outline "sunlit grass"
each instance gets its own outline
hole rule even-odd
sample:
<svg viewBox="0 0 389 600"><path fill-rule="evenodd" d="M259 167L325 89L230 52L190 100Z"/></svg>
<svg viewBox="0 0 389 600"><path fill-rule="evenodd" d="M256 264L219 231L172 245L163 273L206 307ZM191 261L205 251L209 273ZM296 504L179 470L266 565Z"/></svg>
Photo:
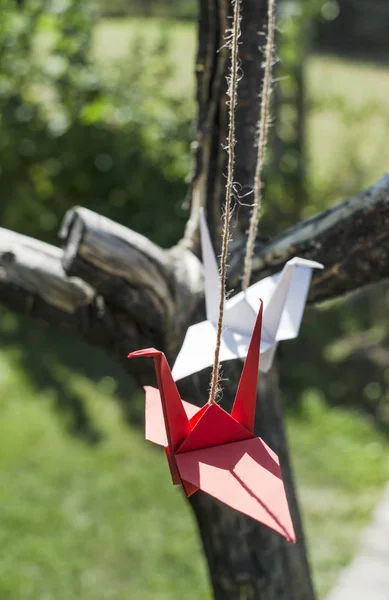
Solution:
<svg viewBox="0 0 389 600"><path fill-rule="evenodd" d="M59 600L75 597L85 600L130 599L136 600L210 598L205 564L192 515L186 502L177 488L172 486L163 453L145 441L141 428L124 425L115 392L109 391L105 376L96 385L83 376L68 374L72 389L78 392L94 421L106 434L100 445L89 445L68 435L54 410L57 390L36 387L20 368L18 359L7 353L0 360L1 411L0 430L0 504L2 508L0 571L0 597L15 600L43 598ZM313 392L308 392L302 403L302 414L288 416L288 425L299 493L301 499L315 578L321 598L332 585L339 571L352 557L361 528L368 521L370 513L389 474L388 442L357 414L331 409ZM63 372L58 385L63 385Z"/></svg>
<svg viewBox="0 0 389 600"><path fill-rule="evenodd" d="M355 412L330 408L317 393L308 391L303 399L301 413L287 417L292 455L296 470L298 485L303 506L311 557L314 569L315 581L321 598L330 590L341 568L349 562L357 548L361 528L368 522L371 512L389 476L389 463L388 459L389 445L387 438L375 431L374 426Z"/></svg>
<svg viewBox="0 0 389 600"><path fill-rule="evenodd" d="M104 396L90 381L79 379L80 391L97 419L103 425L107 438L99 446L90 446L68 435L52 409L55 392L34 391L27 378L2 357L1 365L0 446L0 496L1 512L0 597L17 600L44 598L56 600L75 598L95 600L111 598L127 600L201 598L209 598L206 571L194 523L189 508L176 487L172 487L163 454L145 442L142 430L125 427L113 398Z"/></svg>

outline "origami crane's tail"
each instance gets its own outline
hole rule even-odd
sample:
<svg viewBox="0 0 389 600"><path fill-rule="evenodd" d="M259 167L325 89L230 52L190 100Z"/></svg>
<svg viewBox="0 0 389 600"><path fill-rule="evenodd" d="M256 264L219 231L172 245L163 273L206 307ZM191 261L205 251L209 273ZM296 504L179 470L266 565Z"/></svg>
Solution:
<svg viewBox="0 0 389 600"><path fill-rule="evenodd" d="M260 306L251 338L250 343L241 376L234 404L232 409L231 416L252 433L254 428L258 375L261 337L263 310L263 303L260 299Z"/></svg>
<svg viewBox="0 0 389 600"><path fill-rule="evenodd" d="M161 352L153 348L141 350L129 354L127 358L146 357L153 357L154 361L159 390L160 392L163 412L170 454L173 455L178 448L187 436L191 428L180 396L178 390L174 381L165 355Z"/></svg>

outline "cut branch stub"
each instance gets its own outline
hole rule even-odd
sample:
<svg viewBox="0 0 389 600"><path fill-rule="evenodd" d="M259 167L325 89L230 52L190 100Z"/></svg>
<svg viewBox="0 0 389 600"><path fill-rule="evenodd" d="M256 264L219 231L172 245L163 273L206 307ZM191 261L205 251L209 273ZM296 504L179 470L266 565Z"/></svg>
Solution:
<svg viewBox="0 0 389 600"><path fill-rule="evenodd" d="M91 343L99 343L102 336L109 340L108 330L112 328L112 320L107 312L102 298L97 296L92 288L80 279L67 276L61 266L62 250L31 238L0 228L0 303L15 312L30 315L84 339Z"/></svg>
<svg viewBox="0 0 389 600"><path fill-rule="evenodd" d="M0 284L7 285L9 289L12 287L22 289L29 294L31 298L38 295L45 303L65 313L74 314L78 309L90 304L95 295L94 289L78 278L67 277L61 265L62 250L31 238L0 228Z"/></svg>
<svg viewBox="0 0 389 600"><path fill-rule="evenodd" d="M116 311L122 311L137 323L138 328L152 337L159 347L173 349L177 346L182 336L182 330L189 322L191 315L201 299L203 289L201 263L187 250L181 247L166 251L154 244L145 237L87 209L76 206L66 214L59 235L65 243L62 262L66 274L80 277L94 287Z"/></svg>
<svg viewBox="0 0 389 600"><path fill-rule="evenodd" d="M132 371L131 366L126 359L128 352L135 349L152 345L153 339L144 337L131 317L115 313L105 302L103 298L88 284L78 278L67 276L62 266L63 253L61 249L5 229L0 228L0 304L17 313L34 317L85 341L90 344L98 346L105 350L111 358L124 365L127 371ZM138 382L150 381L151 368L145 363L143 371L138 369Z"/></svg>

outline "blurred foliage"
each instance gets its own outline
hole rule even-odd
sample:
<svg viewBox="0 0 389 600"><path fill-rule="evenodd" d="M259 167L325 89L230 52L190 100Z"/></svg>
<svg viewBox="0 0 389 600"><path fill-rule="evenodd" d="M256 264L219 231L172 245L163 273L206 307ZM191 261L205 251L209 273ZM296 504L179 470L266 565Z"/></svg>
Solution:
<svg viewBox="0 0 389 600"><path fill-rule="evenodd" d="M186 19L191 20L195 18L197 14L197 0L92 0L92 4L99 13L105 16L112 17L127 15L162 17L168 17L178 19Z"/></svg>
<svg viewBox="0 0 389 600"><path fill-rule="evenodd" d="M265 232L269 231L273 235L302 219L312 191L308 180L309 162L307 154L307 120L309 113L316 108L309 105L307 86L307 59L311 51L314 23L332 20L334 14L325 8L329 4L324 0L280 0L279 5L279 17L276 43L277 59L274 69L274 78L277 83L273 89L273 121L267 161L264 212L261 224Z"/></svg>
<svg viewBox="0 0 389 600"><path fill-rule="evenodd" d="M315 50L333 53L344 56L351 56L358 59L378 60L387 63L388 45L389 6L387 0L278 0L278 5L281 11L290 13L311 13L313 21L312 39ZM196 20L198 9L197 0L93 0L92 4L97 13L106 17L141 16L170 18L188 20Z"/></svg>
<svg viewBox="0 0 389 600"><path fill-rule="evenodd" d="M296 415L300 414L305 390L315 390L332 407L344 406L351 410L358 410L376 427L389 435L389 334L386 324L389 307L389 291L387 281L374 286L374 294L369 290L348 297L347 301L341 300L333 301L306 312L298 340L283 345L279 351L284 360L281 381L288 407Z"/></svg>
<svg viewBox="0 0 389 600"><path fill-rule="evenodd" d="M330 52L345 56L352 56L356 59L381 61L387 64L389 46L387 33L389 24L389 5L387 0L328 0L323 4L322 13L325 18L316 22L315 35L315 47L322 51ZM329 25L328 20L334 20L333 24Z"/></svg>
<svg viewBox="0 0 389 600"><path fill-rule="evenodd" d="M51 242L55 240L60 221L67 209L74 205L81 204L143 232L162 245L176 242L182 229L183 219L180 208L185 192L185 177L189 169L190 114L186 100L171 96L169 89L168 41L162 34L151 47L144 44L139 37L133 40L128 56L124 58L106 74L90 60L92 21L85 4L74 0L28 0L21 10L13 0L0 0L0 150L2 159L0 177L0 220L4 226Z"/></svg>
<svg viewBox="0 0 389 600"><path fill-rule="evenodd" d="M113 64L102 65L91 58L93 21L86 5L73 0L28 1L21 7L12 0L0 0L0 225L55 244L59 227L66 210L78 203L145 234L161 245L171 245L180 237L184 221L181 205L186 192L185 176L189 170L189 152L192 108L188 100L170 92L171 69L168 38L162 33L147 44L141 36L134 36L127 54ZM101 435L90 419L81 395L70 385L78 369L93 379L112 370L106 358L94 353L89 362L83 349L74 352L74 342L35 327L28 326L26 321L2 311L0 325L2 344L39 389L55 390L56 406L71 432L91 442L98 441ZM127 378L120 377L120 369L114 369L114 377L123 393L119 395L126 418L135 423L138 419L128 402L131 385Z"/></svg>

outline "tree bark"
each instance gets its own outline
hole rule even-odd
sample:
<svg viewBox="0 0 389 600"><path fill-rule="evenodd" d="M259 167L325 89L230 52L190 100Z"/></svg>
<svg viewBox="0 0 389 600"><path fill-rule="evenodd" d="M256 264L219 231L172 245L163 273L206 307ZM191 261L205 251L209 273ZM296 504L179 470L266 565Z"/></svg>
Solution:
<svg viewBox="0 0 389 600"><path fill-rule="evenodd" d="M119 316L111 311L101 295L97 294L93 288L81 279L67 276L62 267L62 250L31 238L0 228L0 303L12 311L45 321L50 325L87 342L101 347L119 362L124 363L127 338L122 331ZM139 342L144 344L144 340L139 336ZM134 335L136 331L134 327L131 334Z"/></svg>
<svg viewBox="0 0 389 600"><path fill-rule="evenodd" d="M226 45L226 31L231 28L232 3L228 0L199 0L199 40L196 64L198 113L194 154L195 167L191 187L191 213L183 240L193 249L198 250L197 230L199 207L206 207L207 217L210 230L216 250L220 247L221 213L224 205L225 175L227 160L225 149L228 119L227 93L227 78L229 71L229 51ZM241 34L239 46L239 53L242 77L238 87L238 100L236 116L236 146L235 179L239 184L238 192L241 197L251 193L255 169L256 155L255 149L257 124L260 107L259 95L263 74L263 55L260 47L265 39L257 34L265 31L267 19L267 0L242 0L241 5ZM235 223L239 232L245 232L248 227L250 210L247 204L251 201L246 199L239 208L239 217Z"/></svg>
<svg viewBox="0 0 389 600"><path fill-rule="evenodd" d="M123 321L127 319L126 315L131 315L131 319L148 345L164 348L168 356L175 352L182 338L183 328L188 327L188 315L192 315L203 296L202 267L198 259L184 247L168 250L164 250L141 235L87 209L76 207L68 212L64 219L60 232L60 236L64 242L65 246L62 258L62 265L67 274L87 281L105 300L114 311L120 313Z"/></svg>

